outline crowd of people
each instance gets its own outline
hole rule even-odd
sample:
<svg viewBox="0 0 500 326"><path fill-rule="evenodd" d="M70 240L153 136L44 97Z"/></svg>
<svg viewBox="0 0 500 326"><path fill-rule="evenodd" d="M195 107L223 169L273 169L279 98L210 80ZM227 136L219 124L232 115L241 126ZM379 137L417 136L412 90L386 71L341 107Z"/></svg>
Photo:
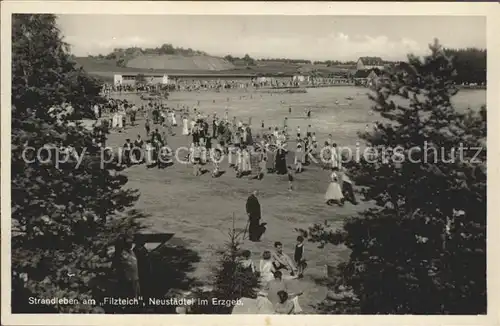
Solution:
<svg viewBox="0 0 500 326"><path fill-rule="evenodd" d="M337 85L349 85L354 83L354 79L348 78L320 77L312 77L296 76L294 77L259 77L237 80L215 79L187 79L173 78L169 83L163 84L152 84L137 82L115 84L109 83L104 85L103 89L103 93L109 95L112 93L140 93L145 92L147 93L165 91L214 91L218 92L226 90L239 89L280 88L309 87L317 87Z"/></svg>
<svg viewBox="0 0 500 326"><path fill-rule="evenodd" d="M145 105L138 106L123 100L110 100L107 106L94 105L95 118L103 120L103 114L107 115L104 121L115 132L125 132L127 124L134 126L137 122L138 117L143 117L145 136L144 140L139 134L135 140L127 138L120 151L118 158L121 164L128 166L135 164L144 164L148 167L164 168L174 163L174 151L169 145L168 138L180 132L184 138L187 149L182 158L177 156L177 160L192 166L193 175L199 176L211 170L212 177L217 178L226 172L221 170L222 159L227 158L228 167L234 169L236 178L263 179L267 174L288 175L288 190L293 192L295 174L304 172L303 167L309 165L314 161L321 163L324 169L331 170L329 187L325 195L325 202L330 205L334 204L343 205L346 200L356 203L352 187L352 182L344 172L342 165L342 157L337 145L330 134L321 148L311 124L307 124L304 133L298 125L294 134L288 126L288 117L284 118L282 126L266 126L264 119L260 123L260 128L254 128L250 117L246 122L234 116L230 118L228 109L221 118L217 114L207 115L197 108L190 108L186 106L169 107L159 101L150 101ZM311 109L305 109L304 116L308 122L311 115ZM289 159L290 145L294 142L293 159ZM105 141L99 141L100 146L105 146ZM289 116L292 110L290 106Z"/></svg>
<svg viewBox="0 0 500 326"><path fill-rule="evenodd" d="M97 120L105 122L113 132L126 133L128 124L135 125L142 119L144 125L145 139L140 135L133 141L127 138L119 157L120 163L129 166L135 164L144 164L149 168L153 167L164 168L176 163L173 157L173 149L169 147L169 138L178 134L188 149L182 161L187 165L192 165L194 176L201 176L211 168L213 178L221 177L224 173L221 168L221 159L223 155L227 157L227 166L235 170L234 177L239 178L247 177L260 180L269 174L287 175L289 192L294 191L294 175L303 172L303 166L320 161L323 169L330 170L330 180L325 196L325 204L343 206L346 201L357 204L351 181L345 173L342 164L342 158L330 134L321 149L310 121L311 111L306 109L304 113L306 124L305 133L298 125L293 133L288 126L288 117L285 117L281 126L267 126L263 119L256 129L250 117L246 122L236 116L230 117L227 109L222 117L215 114L207 115L196 107L181 106L173 107L164 104L159 101L150 101L140 106L123 100L110 100L106 106L95 105L93 109ZM297 313L301 311L298 301L298 294L287 291L286 282L289 278L302 279L307 265L304 258L304 239L298 236L293 259L284 253L282 243L276 241L274 251L264 251L257 268L248 250L241 255L241 266L258 275L261 282L261 290L259 295L274 313ZM247 200L246 207L248 223L244 233L248 232L248 239L253 242L259 242L266 229L267 223L262 223L260 204L255 191ZM117 250L121 259L133 265L135 256L130 243L123 243ZM129 290L134 295L139 294L138 271L133 268L129 268ZM289 158L290 144L295 144L293 151L293 159ZM99 141L101 146L105 146L105 140ZM289 108L289 116L293 109Z"/></svg>

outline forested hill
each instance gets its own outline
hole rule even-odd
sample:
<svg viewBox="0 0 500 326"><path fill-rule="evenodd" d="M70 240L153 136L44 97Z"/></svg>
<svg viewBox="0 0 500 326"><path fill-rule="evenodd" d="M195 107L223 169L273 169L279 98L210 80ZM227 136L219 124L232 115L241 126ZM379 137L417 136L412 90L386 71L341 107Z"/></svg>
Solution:
<svg viewBox="0 0 500 326"><path fill-rule="evenodd" d="M181 47L175 47L171 44L164 44L159 47L151 48L141 48L137 47L121 48L115 48L113 51L106 55L100 55L96 57L111 60L117 60L121 58L134 57L140 55L180 55L184 56L205 55L209 55L205 52L191 49L192 48L185 49Z"/></svg>
<svg viewBox="0 0 500 326"><path fill-rule="evenodd" d="M487 59L487 52L485 49L471 48L467 48L463 49L445 49L445 53L452 56L454 64L457 74L454 79L458 84L467 83L486 83Z"/></svg>
<svg viewBox="0 0 500 326"><path fill-rule="evenodd" d="M92 62L100 65L104 64L108 65L111 64L117 67L142 69L169 70L191 70L195 71L200 70L206 71L211 70L215 71L231 69L235 67L231 63L224 59L208 55L206 52L190 49L192 48L185 49L181 47L175 47L170 44L164 44L159 47L153 48L141 48L137 47L121 48L116 48L110 53L106 55L90 56L88 58L79 58L77 61L81 62L84 67L84 62Z"/></svg>

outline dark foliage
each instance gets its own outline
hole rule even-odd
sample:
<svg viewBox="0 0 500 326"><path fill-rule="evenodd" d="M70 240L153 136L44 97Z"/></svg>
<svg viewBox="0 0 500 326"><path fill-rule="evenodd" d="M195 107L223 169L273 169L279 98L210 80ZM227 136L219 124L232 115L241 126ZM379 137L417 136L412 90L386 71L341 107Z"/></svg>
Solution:
<svg viewBox="0 0 500 326"><path fill-rule="evenodd" d="M90 102L99 100L99 86L81 70L75 69L57 28L55 15L23 15L13 15L12 64L13 73L12 86L12 157L11 161L12 183L12 232L13 312L32 312L36 307L27 303L27 296L55 298L90 298L97 292L105 291L98 279L107 277L110 261L106 251L117 235L137 232L140 228L138 221L140 214L135 211L121 214L139 198L136 191L122 189L127 181L126 177L116 173L117 167L111 162L105 169L100 166L100 152L93 140L99 130L89 131L78 124L74 125L64 116L56 117L48 113L51 107L59 107L64 103L70 103L77 111L89 109ZM85 153L79 166L74 158L70 158L65 162L56 162L56 149L62 146L72 146L78 154ZM38 159L30 164L22 154L27 145L37 150L44 147L53 155L42 161ZM43 307L47 310L88 312L96 309L91 304ZM67 273L76 274L72 278Z"/></svg>
<svg viewBox="0 0 500 326"><path fill-rule="evenodd" d="M452 58L454 66L456 70L456 76L453 78L457 84L463 84L478 83L476 84L486 83L487 59L487 51L485 50L473 48L468 48L466 49L445 49L445 53Z"/></svg>
<svg viewBox="0 0 500 326"><path fill-rule="evenodd" d="M456 112L449 100L457 91L454 85L455 70L452 62L436 41L430 48L432 53L422 60L409 55L408 63L387 72L381 79L375 90L373 109L384 118L384 122L377 122L375 130L360 135L369 147L379 151L350 167L350 172L361 189L366 199L375 205L359 216L346 219L343 230L333 230L327 225L314 225L307 232L312 241L347 246L351 252L349 261L339 266L339 274L333 288L341 286L355 293L354 300L339 302L325 301L321 308L330 313L407 314L486 314L486 108L464 113ZM460 154L460 147L467 148Z"/></svg>
<svg viewBox="0 0 500 326"><path fill-rule="evenodd" d="M212 298L216 298L224 300L236 300L245 297L255 298L257 293L256 290L259 285L259 279L257 275L249 273L241 268L239 261L241 254L240 244L241 242L241 232L236 232L234 226L229 232L229 238L224 248L217 251L219 258L217 265L214 269L214 290L211 295ZM231 313L233 306L229 305L224 306L220 305L216 306L205 307L200 313L207 313L226 314Z"/></svg>

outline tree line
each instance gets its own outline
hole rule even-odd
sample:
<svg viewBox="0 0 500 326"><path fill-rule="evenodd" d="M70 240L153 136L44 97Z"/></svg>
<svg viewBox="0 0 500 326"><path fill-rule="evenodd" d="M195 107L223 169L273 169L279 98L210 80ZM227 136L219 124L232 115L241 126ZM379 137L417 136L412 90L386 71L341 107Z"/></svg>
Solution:
<svg viewBox="0 0 500 326"><path fill-rule="evenodd" d="M487 67L487 52L485 49L471 48L466 48L464 49L445 49L445 53L452 58L454 66L456 70L456 74L453 78L457 84L468 83L475 83L479 84L486 83Z"/></svg>
<svg viewBox="0 0 500 326"><path fill-rule="evenodd" d="M88 57L92 58L111 60L115 61L116 65L119 66L124 67L127 61L137 56L142 55L180 55L185 56L204 55L208 55L206 52L195 50L191 48L175 47L172 44L166 43L158 47L152 48L131 47L125 48L116 48L108 54L104 55L100 54L96 56L91 55Z"/></svg>

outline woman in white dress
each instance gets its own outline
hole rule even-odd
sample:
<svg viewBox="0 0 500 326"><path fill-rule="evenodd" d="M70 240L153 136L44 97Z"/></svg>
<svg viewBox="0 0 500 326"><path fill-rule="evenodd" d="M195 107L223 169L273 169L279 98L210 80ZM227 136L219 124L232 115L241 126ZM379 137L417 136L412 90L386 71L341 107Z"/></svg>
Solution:
<svg viewBox="0 0 500 326"><path fill-rule="evenodd" d="M261 285L264 286L270 281L274 279L274 274L275 270L271 259L271 253L268 251L264 251L263 255L261 261L260 259L259 269L261 280Z"/></svg>
<svg viewBox="0 0 500 326"><path fill-rule="evenodd" d="M237 172L236 176L239 178L243 172L243 152L241 148L238 148L236 154L237 159L236 162L236 172Z"/></svg>
<svg viewBox="0 0 500 326"><path fill-rule="evenodd" d="M251 171L250 155L248 150L249 149L245 148L243 150L243 155L242 160L243 158L242 167L242 172L244 173L248 173L246 172Z"/></svg>
<svg viewBox="0 0 500 326"><path fill-rule="evenodd" d="M169 113L171 122L172 124L172 126L177 126L177 122L175 117L175 113L172 109Z"/></svg>
<svg viewBox="0 0 500 326"><path fill-rule="evenodd" d="M344 197L342 193L342 188L340 183L342 182L338 173L338 168L334 167L330 176L330 183L328 187L327 191L325 195L325 199L327 204L330 205L334 203L338 204L339 206L343 206L344 201Z"/></svg>
<svg viewBox="0 0 500 326"><path fill-rule="evenodd" d="M191 120L190 123L190 134L192 134L194 130L196 125L196 121L195 120Z"/></svg>
<svg viewBox="0 0 500 326"><path fill-rule="evenodd" d="M183 124L182 135L188 136L189 135L189 131L188 120L186 116L184 116L182 120Z"/></svg>
<svg viewBox="0 0 500 326"><path fill-rule="evenodd" d="M247 145L248 145L247 141L248 133L247 129L245 126L243 129L242 139L243 137L243 143Z"/></svg>

